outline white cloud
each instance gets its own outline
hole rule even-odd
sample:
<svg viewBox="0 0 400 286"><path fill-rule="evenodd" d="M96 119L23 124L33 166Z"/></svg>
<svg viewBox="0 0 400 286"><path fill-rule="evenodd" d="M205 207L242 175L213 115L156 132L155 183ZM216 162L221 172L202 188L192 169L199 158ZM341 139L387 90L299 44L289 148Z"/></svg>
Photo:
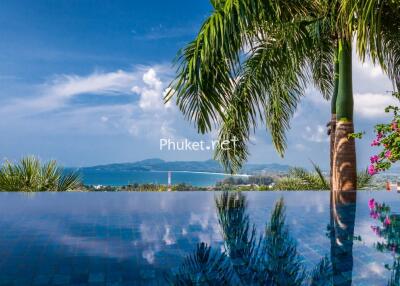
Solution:
<svg viewBox="0 0 400 286"><path fill-rule="evenodd" d="M383 71L379 65L374 65L371 61L367 60L364 62L362 62L357 59L353 62L354 64L355 72L360 72L364 74L366 76L372 79L376 79L380 77L386 77L386 76Z"/></svg>
<svg viewBox="0 0 400 286"><path fill-rule="evenodd" d="M0 116L7 118L13 118L23 122L36 120L39 126L43 121L52 118L53 125L46 124L47 128L52 128L58 130L71 130L84 133L123 132L134 136L159 137L173 137L176 130L172 127L175 119L171 114L176 110L171 103L165 104L163 98L166 92L166 88L170 80L170 70L162 65L156 65L147 67L141 66L136 67L129 71L119 70L111 72L95 72L86 76L76 75L60 75L36 87L32 92L32 96L16 98L8 102L0 108ZM74 104L76 98L78 100L89 94L99 99L84 101L79 104ZM105 99L104 97L120 97L120 100ZM32 120L32 115L36 116Z"/></svg>
<svg viewBox="0 0 400 286"><path fill-rule="evenodd" d="M163 97L166 91L163 84L157 76L156 71L151 67L147 72L144 73L142 78L144 85L140 87L136 85L132 88L132 92L136 93L140 95L140 99L139 104L140 108L145 111L155 111L162 110L171 106L170 104L166 105L164 103Z"/></svg>
<svg viewBox="0 0 400 286"><path fill-rule="evenodd" d="M60 75L56 76L51 80L41 85L32 91L33 96L14 99L5 106L0 109L0 113L9 113L15 116L23 116L47 112L67 107L73 98L77 97L84 94L93 94L101 96L108 95L106 96L115 95L128 94L134 82L140 78L137 70L131 71L126 71L118 70L118 71L106 73L102 72L95 72L86 76L70 75Z"/></svg>
<svg viewBox="0 0 400 286"><path fill-rule="evenodd" d="M355 109L356 114L364 118L379 118L386 117L387 115L384 110L388 105L399 105L399 101L389 94L385 95L381 94L365 93L363 94L357 93L354 95Z"/></svg>
<svg viewBox="0 0 400 286"><path fill-rule="evenodd" d="M130 72L119 70L118 71L106 73L96 72L88 76L66 75L58 76L55 80L51 82L47 92L53 95L61 97L70 97L76 95L88 93L105 94L116 94L127 93L132 84L137 78L137 72Z"/></svg>
<svg viewBox="0 0 400 286"><path fill-rule="evenodd" d="M308 141L319 143L326 142L329 140L329 139L326 133L326 128L323 127L325 126L319 125L318 125L314 127L306 126L305 131L307 132L302 137Z"/></svg>
<svg viewBox="0 0 400 286"><path fill-rule="evenodd" d="M0 109L0 113L9 113L27 115L51 111L63 108L69 107L72 99L86 94L90 94L98 96L118 96L138 93L141 95L140 104L144 110L156 108L161 109L163 106L163 93L168 82L162 82L157 74L158 70L165 74L166 70L163 66L154 66L152 67L137 67L130 71L119 70L112 72L95 72L86 76L74 75L57 75L51 80L39 86L32 92L33 96L14 99Z"/></svg>
<svg viewBox="0 0 400 286"><path fill-rule="evenodd" d="M304 151L308 149L304 144L298 143L294 145L294 148L299 151Z"/></svg>

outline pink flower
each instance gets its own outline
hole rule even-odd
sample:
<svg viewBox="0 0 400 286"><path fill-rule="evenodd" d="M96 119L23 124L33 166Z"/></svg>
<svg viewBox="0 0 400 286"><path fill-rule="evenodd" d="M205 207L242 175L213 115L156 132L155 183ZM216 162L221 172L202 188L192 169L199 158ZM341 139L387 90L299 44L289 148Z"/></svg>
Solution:
<svg viewBox="0 0 400 286"><path fill-rule="evenodd" d="M390 220L389 216L386 216L385 221L384 219L384 223L386 226L391 224L391 220Z"/></svg>
<svg viewBox="0 0 400 286"><path fill-rule="evenodd" d="M397 122L395 121L393 121L391 126L392 128L392 130L397 130L398 126Z"/></svg>
<svg viewBox="0 0 400 286"><path fill-rule="evenodd" d="M369 200L368 205L370 209L374 209L375 205L375 201L373 197L372 199Z"/></svg>
<svg viewBox="0 0 400 286"><path fill-rule="evenodd" d="M380 132L378 133L377 134L377 139L378 141L383 138L383 134Z"/></svg>
<svg viewBox="0 0 400 286"><path fill-rule="evenodd" d="M391 151L389 150L385 152L385 156L386 158L390 158L391 156Z"/></svg>
<svg viewBox="0 0 400 286"><path fill-rule="evenodd" d="M371 174L371 176L376 174L377 172L377 171L374 165L372 163L368 168L368 172L370 176Z"/></svg>
<svg viewBox="0 0 400 286"><path fill-rule="evenodd" d="M377 163L379 159L380 158L376 155L372 156L371 155L370 160L372 164L374 163Z"/></svg>
<svg viewBox="0 0 400 286"><path fill-rule="evenodd" d="M378 146L379 145L379 141L375 139L374 139L371 144L371 146Z"/></svg>

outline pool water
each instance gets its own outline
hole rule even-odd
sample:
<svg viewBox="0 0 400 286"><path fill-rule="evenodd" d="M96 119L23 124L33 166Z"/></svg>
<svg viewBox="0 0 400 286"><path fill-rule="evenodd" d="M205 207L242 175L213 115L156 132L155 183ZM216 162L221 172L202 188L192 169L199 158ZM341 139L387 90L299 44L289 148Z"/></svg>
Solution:
<svg viewBox="0 0 400 286"><path fill-rule="evenodd" d="M186 257L196 257L201 249L206 250L211 246L211 254L221 258L219 271L209 258L206 268L217 274L207 273L219 285L221 277L232 280L231 284L256 284L257 279L266 279L249 275L249 269L244 263L253 224L255 228L253 243L264 233L266 223L273 223L276 217L270 216L276 203L282 198L286 209L278 219L285 220L287 227L282 229L283 245L297 245L299 271L303 268L308 274L325 256L328 263L329 280L336 285L399 285L400 267L397 260L400 253L400 220L397 214L400 210L400 194L385 192L360 192L343 197L335 196L331 197L329 192L309 192L250 192L225 194L225 201L222 193L205 192L138 193L132 192L102 193L0 193L0 285L164 285L168 282L178 284L186 279L197 279L203 281L192 264L189 268ZM251 269L266 270L261 265L264 260L257 260ZM237 235L245 230L246 220L250 228L244 238ZM224 276L222 266L228 267L233 274ZM285 265L295 263L293 257L285 259ZM311 275L307 275L301 285L308 285ZM281 273L273 273L270 277L286 277ZM270 255L269 267L274 264ZM218 209L215 199L219 199Z"/></svg>

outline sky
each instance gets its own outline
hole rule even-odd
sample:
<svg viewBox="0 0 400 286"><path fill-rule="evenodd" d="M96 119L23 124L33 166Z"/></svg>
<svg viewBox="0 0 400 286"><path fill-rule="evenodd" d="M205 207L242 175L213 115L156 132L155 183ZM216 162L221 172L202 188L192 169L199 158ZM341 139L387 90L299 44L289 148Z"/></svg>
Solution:
<svg viewBox="0 0 400 286"><path fill-rule="evenodd" d="M215 139L215 132L200 136L193 125L186 121L173 103L163 104L163 97L175 71L173 61L179 49L194 38L202 23L211 12L209 0L134 1L112 0L36 0L2 0L0 8L0 160L17 160L26 155L35 155L44 160L56 159L61 165L79 167L118 162L129 162L152 158L160 158L166 160L206 160L212 158L212 151L186 151L160 150L160 139L206 141ZM310 87L297 110L288 133L288 148L283 159L278 156L271 143L271 137L261 126L251 138L249 163L277 163L309 167L312 161L327 169L329 154L329 144L325 126L330 117L330 103ZM367 166L370 155L377 151L369 147L373 136L373 125L390 119L383 109L388 105L398 103L391 95L392 84L378 67L373 66L369 61L362 64L355 55L353 69L355 101L355 124L357 132L366 131L364 138L357 141L357 157L359 169Z"/></svg>

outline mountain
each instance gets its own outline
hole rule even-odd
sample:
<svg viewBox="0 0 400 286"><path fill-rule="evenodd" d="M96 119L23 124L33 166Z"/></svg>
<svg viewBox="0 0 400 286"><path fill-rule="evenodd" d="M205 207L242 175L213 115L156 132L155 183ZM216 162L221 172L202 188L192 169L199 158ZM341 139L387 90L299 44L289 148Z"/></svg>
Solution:
<svg viewBox="0 0 400 286"><path fill-rule="evenodd" d="M223 169L218 162L214 160L200 161L166 161L157 158L153 159L148 159L141 161L130 163L118 163L82 168L83 170L100 171L124 171L128 172L137 171L179 171L202 172L209 172L224 173ZM290 169L290 166L278 164L246 164L243 168L240 173L253 174L263 172L275 173L286 172Z"/></svg>

